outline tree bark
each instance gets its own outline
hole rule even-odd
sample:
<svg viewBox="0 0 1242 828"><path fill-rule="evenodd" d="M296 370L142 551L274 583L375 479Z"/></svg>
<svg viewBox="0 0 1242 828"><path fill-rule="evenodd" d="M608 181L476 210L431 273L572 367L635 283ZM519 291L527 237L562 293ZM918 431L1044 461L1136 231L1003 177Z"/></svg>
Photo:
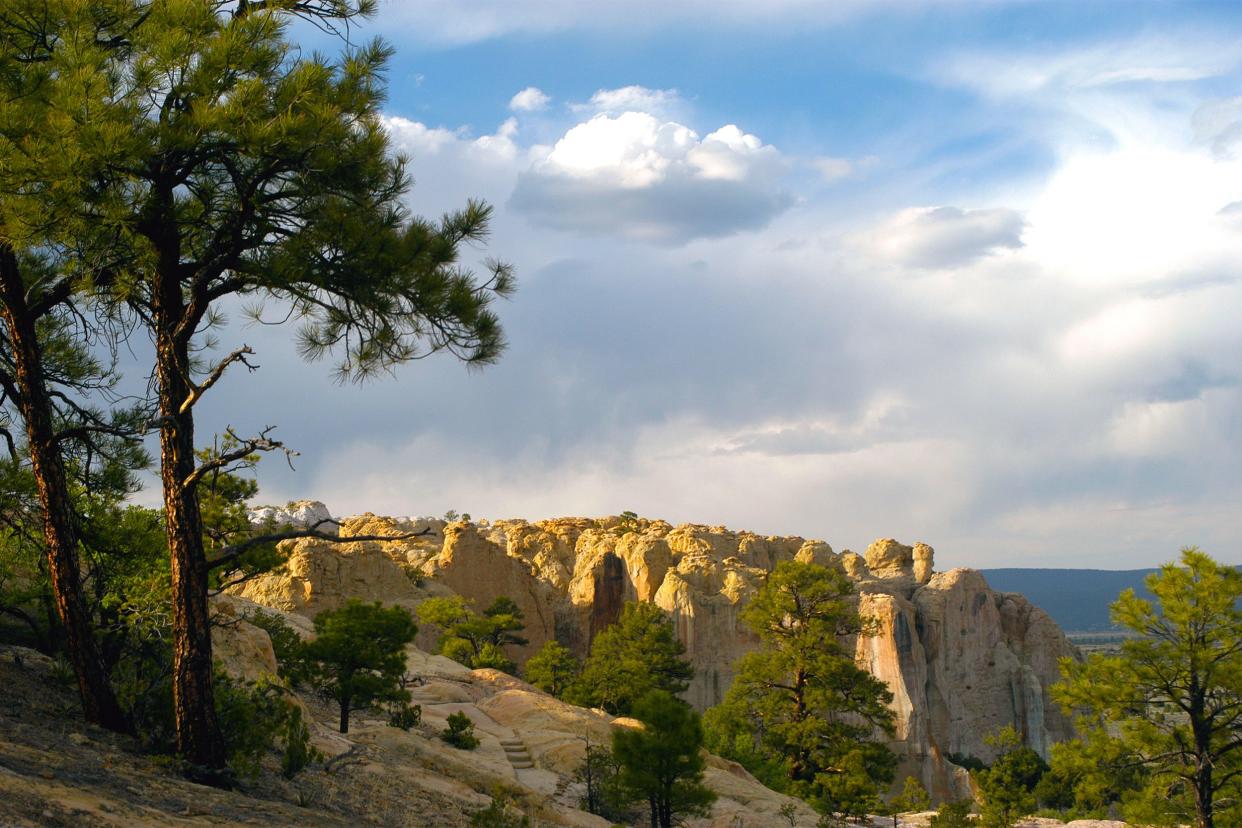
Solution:
<svg viewBox="0 0 1242 828"><path fill-rule="evenodd" d="M339 730L341 734L347 734L349 726L349 715L351 703L351 699L346 698L340 701L340 707Z"/></svg>
<svg viewBox="0 0 1242 828"><path fill-rule="evenodd" d="M196 489L185 484L195 469L193 408L183 407L191 392L190 332L184 329L186 310L179 277L180 257L175 231L159 225L153 239L159 254L153 297L156 346L156 373L160 419L161 475L171 567L173 642L173 697L177 751L196 777L211 784L226 784L226 751L214 703L211 629L208 602L208 567L202 536L202 524ZM171 204L171 193L165 199Z"/></svg>
<svg viewBox="0 0 1242 828"><path fill-rule="evenodd" d="M201 532L201 519L196 491L183 485L195 468L193 414L179 409L189 393L189 349L162 325L157 334L157 372L161 418L161 472L171 565L173 640L173 695L178 753L193 766L209 773L224 770L226 762L225 748L215 708L212 681L213 664L208 596L208 568Z"/></svg>
<svg viewBox="0 0 1242 828"><path fill-rule="evenodd" d="M44 531L50 583L57 616L63 628L64 644L75 671L85 719L114 731L129 732L131 727L109 684L84 597L78 552L79 535L61 452L55 437L52 403L43 369L42 352L13 249L0 245L0 291L4 297L0 311L8 328L15 371L13 382L19 394L17 403L24 422L33 472L44 517Z"/></svg>

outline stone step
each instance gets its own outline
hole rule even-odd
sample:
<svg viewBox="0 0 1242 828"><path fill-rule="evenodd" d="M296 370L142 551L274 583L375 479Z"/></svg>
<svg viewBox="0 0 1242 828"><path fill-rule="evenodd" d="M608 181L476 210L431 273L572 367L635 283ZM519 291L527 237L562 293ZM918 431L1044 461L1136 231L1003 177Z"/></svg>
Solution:
<svg viewBox="0 0 1242 828"><path fill-rule="evenodd" d="M526 769L532 769L534 766L533 762L528 760L526 761L517 761L511 762L512 767L517 770Z"/></svg>

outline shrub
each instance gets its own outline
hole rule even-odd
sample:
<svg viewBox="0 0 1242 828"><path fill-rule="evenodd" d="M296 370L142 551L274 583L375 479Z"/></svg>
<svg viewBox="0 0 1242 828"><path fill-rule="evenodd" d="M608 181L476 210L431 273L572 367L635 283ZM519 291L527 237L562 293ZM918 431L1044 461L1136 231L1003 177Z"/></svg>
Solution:
<svg viewBox="0 0 1242 828"><path fill-rule="evenodd" d="M465 750L473 750L478 746L479 740L474 734L474 724L467 715L461 712L450 714L447 720L447 727L441 734L441 738L450 745Z"/></svg>
<svg viewBox="0 0 1242 828"><path fill-rule="evenodd" d="M953 802L947 802L941 805L936 815L932 816L929 822L929 828L969 828L975 824L975 820L970 816L970 811L973 804L971 800L960 800Z"/></svg>
<svg viewBox="0 0 1242 828"><path fill-rule="evenodd" d="M472 814L469 823L472 828L532 828L533 824L530 818L521 812L503 792L498 790L493 795L488 807Z"/></svg>
<svg viewBox="0 0 1242 828"><path fill-rule="evenodd" d="M285 689L266 680L246 682L235 679L217 667L214 679L214 689L217 713L224 738L230 769L238 776L253 777L258 774L264 754L274 745L278 734L287 733L288 722L294 708L285 697Z"/></svg>
<svg viewBox="0 0 1242 828"><path fill-rule="evenodd" d="M392 706L388 721L388 725L407 731L418 725L421 721L421 706L403 703Z"/></svg>
<svg viewBox="0 0 1242 828"><path fill-rule="evenodd" d="M301 708L291 704L283 733L284 748L281 759L282 774L288 779L293 778L310 763L322 760L322 754L310 744L309 730L303 718Z"/></svg>

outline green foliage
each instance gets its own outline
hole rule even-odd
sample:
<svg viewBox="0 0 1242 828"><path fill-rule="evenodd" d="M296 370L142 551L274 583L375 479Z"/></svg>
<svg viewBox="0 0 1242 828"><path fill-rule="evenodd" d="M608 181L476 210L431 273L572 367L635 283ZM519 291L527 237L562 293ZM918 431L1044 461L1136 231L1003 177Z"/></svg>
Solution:
<svg viewBox="0 0 1242 828"><path fill-rule="evenodd" d="M1144 768L1130 762L1124 745L1101 730L1092 729L1081 738L1053 745L1050 754L1050 769L1036 787L1035 794L1041 805L1058 811L1071 818L1105 818L1127 792L1140 790L1145 787L1148 774Z"/></svg>
<svg viewBox="0 0 1242 828"><path fill-rule="evenodd" d="M469 823L472 828L532 828L533 824L530 818L521 812L513 802L510 796L506 795L503 791L497 790L493 794L488 807L472 814Z"/></svg>
<svg viewBox="0 0 1242 828"><path fill-rule="evenodd" d="M371 706L375 702L409 702L409 693L401 686L406 664L405 647L414 639L417 629L407 611L399 607L382 607L379 603L369 604L352 598L344 607L320 613L314 620L316 638L303 647L307 678L311 685L338 703L340 710L340 733L348 732L349 712Z"/></svg>
<svg viewBox="0 0 1242 828"><path fill-rule="evenodd" d="M462 750L473 750L478 746L479 740L474 734L474 724L464 712L456 712L447 717L447 726L441 733L441 738L447 743Z"/></svg>
<svg viewBox="0 0 1242 828"><path fill-rule="evenodd" d="M976 774L982 797L979 822L986 828L1009 828L1021 817L1035 811L1037 804L1035 789L1048 769L1047 763L1032 749L1022 744L1021 738L1011 725L990 736L984 740L1002 752L989 768Z"/></svg>
<svg viewBox="0 0 1242 828"><path fill-rule="evenodd" d="M1242 702L1242 574L1193 548L1183 549L1180 565L1169 563L1146 580L1155 603L1126 590L1111 607L1114 623L1139 635L1124 642L1116 655L1094 655L1082 662L1062 660L1063 682L1053 687L1054 697L1068 710L1079 714L1076 725L1083 740L1066 751L1080 751L1115 771L1141 767L1142 775L1125 779L1114 773L1112 781L1127 785L1119 792L1097 773L1075 773L1072 761L1063 776L1074 788L1076 801L1082 787L1085 799L1106 800L1119 793L1122 813L1129 819L1155 824L1192 821L1202 828L1215 824L1238 824L1242 817L1242 758L1237 750L1237 721Z"/></svg>
<svg viewBox="0 0 1242 828"><path fill-rule="evenodd" d="M525 645L528 640L519 634L524 628L523 612L509 597L500 596L480 615L470 609L465 599L459 596L427 599L417 607L419 620L439 627L442 632L437 648L439 653L473 669L490 668L510 673L516 672L516 665L506 656L505 647L512 645Z"/></svg>
<svg viewBox="0 0 1242 828"><path fill-rule="evenodd" d="M973 804L971 800L960 800L953 802L942 803L936 814L929 819L929 828L969 828L977 823L970 813Z"/></svg>
<svg viewBox="0 0 1242 828"><path fill-rule="evenodd" d="M919 780L912 776L908 776L904 779L902 790L890 803L894 814L925 811L930 807L931 801L930 795Z"/></svg>
<svg viewBox="0 0 1242 828"><path fill-rule="evenodd" d="M854 812L873 803L881 785L891 782L896 764L895 756L873 735L892 732L891 714L886 706L892 697L883 683L857 666L838 639L849 634L869 634L874 626L859 617L853 597L853 585L843 573L817 565L782 561L742 613L742 619L765 645L738 661L734 683L721 703L705 715L708 749L741 763L769 787L805 799L824 815L843 810Z"/></svg>
<svg viewBox="0 0 1242 828"><path fill-rule="evenodd" d="M422 710L420 705L410 705L406 703L400 703L393 706L390 711L388 722L390 726L407 731L418 725L421 721Z"/></svg>
<svg viewBox="0 0 1242 828"><path fill-rule="evenodd" d="M823 788L822 798L830 812L840 814L845 817L861 820L871 813L881 810L883 806L879 796L877 782L873 777L870 757L864 748L846 753L831 773L820 775Z"/></svg>
<svg viewBox="0 0 1242 828"><path fill-rule="evenodd" d="M703 734L700 717L683 702L664 690L653 690L636 700L633 706L633 715L645 726L641 729L618 729L613 732L612 751L620 769L619 780L622 788L629 791L635 799L646 800L649 806L652 828L669 828L685 816L706 815L716 795L702 784L705 761L702 754Z"/></svg>
<svg viewBox="0 0 1242 828"><path fill-rule="evenodd" d="M639 527L639 516L633 511L626 510L621 513L619 517L619 522L615 530L622 535L638 531Z"/></svg>
<svg viewBox="0 0 1242 828"><path fill-rule="evenodd" d="M277 742L283 742L282 771L290 777L300 771L306 764L319 758L318 753L309 746L309 732L302 719L300 709L289 700L285 688L269 681L248 682L236 679L217 667L213 682L217 713L224 736L230 771L237 776L252 777L259 775L262 760ZM172 731L171 715L166 726Z"/></svg>
<svg viewBox="0 0 1242 828"><path fill-rule="evenodd" d="M308 361L333 356L340 379L361 380L433 352L448 352L475 366L496 361L506 344L492 303L515 288L511 268L490 260L479 277L460 259L466 247L486 240L491 208L475 200L433 222L410 215L404 199L410 184L405 159L392 150L383 121L386 67L393 51L378 40L348 45L337 59L301 48L289 32L301 20L343 33L378 6L374 0L246 2L115 0L50 0L0 16L0 221L5 252L11 249L35 300L62 294L82 301L56 318L69 332L80 326L95 353L107 353L140 328L155 342L152 376L160 396L162 445L175 529L169 544L178 569L192 572L227 561L243 577L272 560L208 556L200 512L182 498L200 484L189 447L173 436L193 433L195 405L239 355L211 363L199 355L216 344L209 333L222 324L221 307L247 302L245 313L258 320L275 304L275 320L294 320L299 351ZM205 579L177 580L177 651L191 653L176 678L180 690L205 697L211 692ZM219 732L206 703L181 707L183 748L211 766L219 765ZM228 572L216 572L213 587L231 580ZM255 448L276 448L266 437L253 441ZM231 513L221 512L226 533ZM236 492L217 493L230 503Z"/></svg>
<svg viewBox="0 0 1242 828"><path fill-rule="evenodd" d="M523 670L525 679L531 684L555 697L561 698L581 673L582 665L569 649L553 639L546 642L540 650L528 660Z"/></svg>
<svg viewBox="0 0 1242 828"><path fill-rule="evenodd" d="M659 690L675 695L685 691L694 670L683 658L685 647L677 638L671 621L663 610L651 603L631 602L624 606L619 620L596 635L579 679L565 692L566 701L583 706L599 707L614 715L630 715L637 700L652 691Z"/></svg>
<svg viewBox="0 0 1242 828"><path fill-rule="evenodd" d="M972 755L957 753L947 753L946 758L952 763L972 772L976 772L986 770L988 766L984 761Z"/></svg>
<svg viewBox="0 0 1242 828"><path fill-rule="evenodd" d="M283 734L284 747L281 759L281 770L285 778L291 779L304 769L308 764L322 760L322 754L310 744L310 735L309 730L303 718L301 708L291 704L286 719Z"/></svg>
<svg viewBox="0 0 1242 828"><path fill-rule="evenodd" d="M612 823L632 823L636 817L632 793L621 784L620 767L610 747L603 745L593 745L588 743L582 764L575 773L574 779L584 785L584 794L579 803L582 809L602 817Z"/></svg>
<svg viewBox="0 0 1242 828"><path fill-rule="evenodd" d="M278 613L261 610L256 610L245 617L247 621L268 633L277 662L279 676L295 687L303 681L307 670L306 653L301 636Z"/></svg>

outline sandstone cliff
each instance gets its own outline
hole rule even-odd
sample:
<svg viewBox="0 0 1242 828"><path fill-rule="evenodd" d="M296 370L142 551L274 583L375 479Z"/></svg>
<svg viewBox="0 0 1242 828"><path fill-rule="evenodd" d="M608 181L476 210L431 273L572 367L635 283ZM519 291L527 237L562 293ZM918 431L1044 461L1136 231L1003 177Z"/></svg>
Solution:
<svg viewBox="0 0 1242 828"><path fill-rule="evenodd" d="M793 537L767 537L715 527L642 520L568 518L534 522L515 520L476 523L382 518L366 515L341 521L341 537L429 530L424 536L405 541L338 543L309 539L290 543L287 570L246 583L240 593L261 604L310 616L354 596L412 607L431 594L459 593L482 607L503 594L513 598L525 612L529 645L513 654L520 664L552 637L584 656L593 635L613 621L626 600L652 601L670 612L697 675L686 696L700 710L719 702L733 678L732 665L757 642L739 621L739 612L780 560L799 559L842 568L857 584L861 612L878 619L879 634L855 642L858 660L891 687L897 731L892 747L903 760L898 779L913 773L940 798L969 794L967 775L949 760L950 755L995 758L982 737L1010 723L1045 756L1050 745L1070 735L1070 724L1048 697L1048 687L1058 679L1057 660L1077 653L1050 617L1018 595L993 592L979 573L965 568L935 574L933 548L921 543L909 547L889 538L874 542L863 554L834 552L825 542ZM418 643L430 648L434 635L424 630Z"/></svg>

